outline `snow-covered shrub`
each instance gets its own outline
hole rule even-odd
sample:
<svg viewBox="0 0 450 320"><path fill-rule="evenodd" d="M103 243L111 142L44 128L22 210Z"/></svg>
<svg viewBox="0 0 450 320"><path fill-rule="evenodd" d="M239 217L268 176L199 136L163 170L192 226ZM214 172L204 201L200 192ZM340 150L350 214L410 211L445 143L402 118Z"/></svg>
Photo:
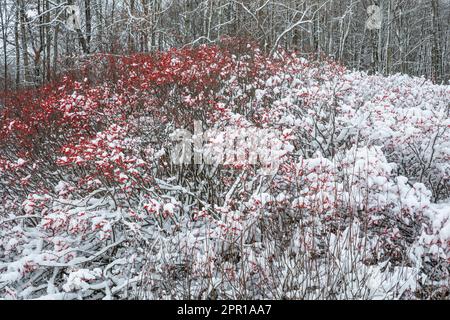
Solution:
<svg viewBox="0 0 450 320"><path fill-rule="evenodd" d="M0 113L0 297L12 299L48 298L59 299L175 298L370 299L434 298L448 295L450 272L450 158L449 87L401 75L385 77L350 71L331 61L312 63L289 52L280 52L274 57L265 56L255 45L227 42L214 46L204 46L130 57L94 56L80 72L79 79L67 77L58 84L7 97L10 107Z"/></svg>

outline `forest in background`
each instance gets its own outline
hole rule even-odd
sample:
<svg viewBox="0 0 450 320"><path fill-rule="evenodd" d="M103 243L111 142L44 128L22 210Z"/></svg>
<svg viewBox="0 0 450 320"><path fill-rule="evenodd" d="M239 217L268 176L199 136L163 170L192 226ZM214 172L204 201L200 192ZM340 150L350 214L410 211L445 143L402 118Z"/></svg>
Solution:
<svg viewBox="0 0 450 320"><path fill-rule="evenodd" d="M297 50L309 58L328 56L352 69L387 75L401 73L417 76L424 76L438 83L447 82L450 78L449 35L450 29L450 1L444 0L243 0L23 0L0 0L0 45L2 58L0 64L0 85L5 90L36 86L52 81L59 75L78 68L80 60L97 53L118 54L127 54L158 51L200 44L212 44L227 36L250 38L257 41L266 53L274 53L277 47Z"/></svg>

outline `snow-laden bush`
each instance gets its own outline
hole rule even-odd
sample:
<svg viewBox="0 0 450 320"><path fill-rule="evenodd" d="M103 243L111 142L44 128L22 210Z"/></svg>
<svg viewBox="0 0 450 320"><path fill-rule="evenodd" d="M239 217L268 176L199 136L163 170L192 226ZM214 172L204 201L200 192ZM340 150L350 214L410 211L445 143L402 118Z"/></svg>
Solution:
<svg viewBox="0 0 450 320"><path fill-rule="evenodd" d="M450 152L449 87L401 75L385 77L349 71L332 62L311 63L291 53L280 52L273 58L263 55L254 45L242 46L228 42L218 45L128 57L95 56L77 79L63 79L60 85L47 87L7 98L11 108L0 113L0 297L10 299L47 298L51 299L184 298L392 299L448 297L450 276Z"/></svg>

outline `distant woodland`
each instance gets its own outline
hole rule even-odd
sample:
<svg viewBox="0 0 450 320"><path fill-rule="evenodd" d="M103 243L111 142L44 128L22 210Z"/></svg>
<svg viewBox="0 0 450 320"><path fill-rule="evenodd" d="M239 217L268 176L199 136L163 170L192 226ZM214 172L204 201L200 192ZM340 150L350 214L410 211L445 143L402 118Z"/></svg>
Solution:
<svg viewBox="0 0 450 320"><path fill-rule="evenodd" d="M0 49L0 85L6 90L27 86L37 86L50 81L68 70L77 68L77 61L93 54L104 53L120 55L141 52L153 52L170 48L214 43L226 36L254 39L268 53L275 52L275 48L295 49L306 56L315 58L325 56L340 62L352 69L384 74L404 73L417 76L424 76L438 83L447 82L450 78L449 35L450 31L450 0L259 0L255 1L241 0L79 0L0 0Z"/></svg>

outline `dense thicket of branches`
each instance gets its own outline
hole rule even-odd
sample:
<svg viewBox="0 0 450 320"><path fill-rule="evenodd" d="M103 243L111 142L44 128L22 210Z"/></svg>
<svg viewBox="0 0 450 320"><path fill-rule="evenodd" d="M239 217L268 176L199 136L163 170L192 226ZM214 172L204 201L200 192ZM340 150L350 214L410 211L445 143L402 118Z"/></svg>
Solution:
<svg viewBox="0 0 450 320"><path fill-rule="evenodd" d="M404 75L384 76L350 71L336 62L307 60L290 51L277 50L272 58L246 40L231 38L212 45L125 56L98 54L79 65L76 74L40 87L18 90L5 97L6 107L0 110L0 299L411 299L449 299L450 275L450 86Z"/></svg>
<svg viewBox="0 0 450 320"><path fill-rule="evenodd" d="M216 42L219 38L229 35L255 38L268 53L278 46L297 49L304 53L315 56L328 55L352 68L390 74L399 72L428 77L438 82L446 81L450 78L449 45L450 1L444 0L211 0L0 0L0 15L1 19L0 44L2 58L0 64L1 75L0 82L5 89L28 85L36 85L49 81L60 73L76 67L74 57L101 52L116 54L135 52L147 52L186 45ZM79 19L74 19L70 5L78 6Z"/></svg>

